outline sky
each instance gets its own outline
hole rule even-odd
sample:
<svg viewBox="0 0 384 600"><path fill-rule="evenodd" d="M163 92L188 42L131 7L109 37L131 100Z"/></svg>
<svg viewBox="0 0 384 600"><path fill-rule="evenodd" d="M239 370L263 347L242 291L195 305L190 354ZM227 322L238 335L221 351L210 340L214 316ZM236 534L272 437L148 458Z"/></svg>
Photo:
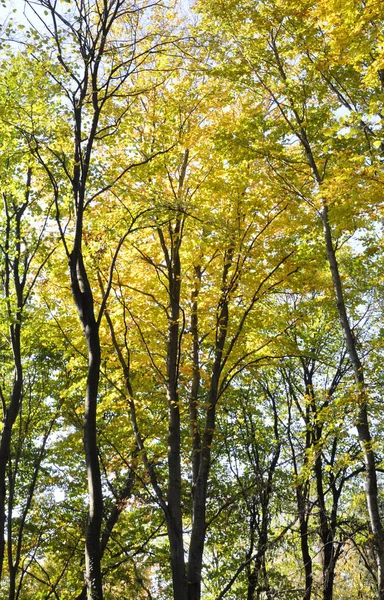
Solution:
<svg viewBox="0 0 384 600"><path fill-rule="evenodd" d="M28 28L31 23L37 30L43 26L41 22L26 5L25 0L0 0L0 40L9 43L9 38L6 32L6 27L11 21L17 25L23 25ZM178 3L179 9L181 16L189 20L191 13L191 8L196 0L176 0ZM19 35L14 35L12 40L17 47L19 41L21 41L23 36L21 30ZM39 0L35 0L35 4L38 5ZM25 14L29 15L27 20ZM168 0L172 2L174 0Z"/></svg>
<svg viewBox="0 0 384 600"><path fill-rule="evenodd" d="M11 15L17 15L22 21L25 4L25 0L0 0L0 22L2 26L7 21ZM194 0L179 0L180 9L182 13L188 14L190 11L190 9L194 2ZM16 11L16 13L13 12Z"/></svg>

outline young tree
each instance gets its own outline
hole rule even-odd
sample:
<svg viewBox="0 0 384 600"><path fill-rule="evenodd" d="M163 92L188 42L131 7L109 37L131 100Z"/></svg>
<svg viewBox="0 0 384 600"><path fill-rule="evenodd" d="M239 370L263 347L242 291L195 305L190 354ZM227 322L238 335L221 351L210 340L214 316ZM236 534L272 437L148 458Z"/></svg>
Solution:
<svg viewBox="0 0 384 600"><path fill-rule="evenodd" d="M2 358L0 393L3 416L3 426L0 437L0 580L5 578L8 583L7 597L13 600L20 591L22 574L17 588L17 578L24 555L23 542L26 526L46 451L46 445L55 421L54 415L56 408L46 406L39 412L37 405L39 401L45 403L48 396L55 397L54 378L50 392L41 387L44 368L41 357L43 342L38 339L37 333L45 318L44 310L35 301L38 286L47 261L55 250L47 227L51 208L43 203L44 185L39 184L37 167L28 151L28 145L20 131L22 127L21 120L32 116L29 103L37 98L33 94L29 97L28 92L26 62L22 57L9 56L6 65L3 61L1 80L1 106L2 154L0 168L0 185L3 207L0 225L1 320ZM22 96L18 92L20 80L25 76L26 87ZM40 431L43 414L47 420L44 431ZM41 443L31 441L31 436L41 436ZM47 357L53 349L46 342ZM23 479L27 473L31 480ZM39 93L37 84L35 94Z"/></svg>
<svg viewBox="0 0 384 600"><path fill-rule="evenodd" d="M356 415L355 422L366 468L366 499L377 553L378 573L378 598L384 598L384 536L379 503L375 452L373 446L368 415L368 390L364 375L364 368L353 331L352 311L348 307L336 253L341 239L365 224L362 219L368 208L357 203L358 189L367 189L367 196L372 199L376 196L376 184L369 184L369 178L381 168L372 157L371 149L379 134L361 114L365 107L359 101L361 94L359 79L354 74L355 66L346 65L347 87L338 84L342 61L340 56L334 68L321 66L331 52L332 44L319 21L320 2L313 9L304 2L292 5L279 2L267 3L254 3L242 2L234 7L232 1L218 7L208 3L200 8L208 15L210 26L219 27L232 46L230 62L247 94L251 93L255 104L259 106L266 102L275 123L269 117L263 139L254 140L253 152L264 152L278 180L301 201L312 207L322 224L326 251L334 289L334 296L350 362L353 368L356 390ZM343 135L338 111L350 103L359 116L359 123L352 136L347 136L344 145L338 141ZM370 73L376 67L376 43L371 34L373 25L369 16L370 27L367 31L363 46L364 60L359 53L360 68L367 59ZM341 225L337 206L344 204L353 216ZM352 14L366 13L364 3L354 3ZM340 193L339 188L348 172L351 188ZM331 1L329 15L338 13ZM342 19L348 19L349 6ZM356 86L351 95L350 82Z"/></svg>
<svg viewBox="0 0 384 600"><path fill-rule="evenodd" d="M247 165L242 163L227 168L202 137L202 124L206 118L201 101L189 122L187 141L190 146L182 153L173 151L154 165L148 187L159 199L152 227L145 237L135 240L134 246L125 256L125 250L117 262L114 282L115 298L109 304L107 318L116 353L122 368L138 451L143 457L145 471L166 521L170 547L174 598L200 599L203 573L203 560L209 496L209 483L219 401L235 376L259 358L256 346L247 348L248 322L263 298L295 271L289 247L278 249L274 244L273 232L281 231L281 218L288 207L275 198L262 204L265 188L259 190L257 182L248 177ZM159 405L161 417L152 436L163 440L156 466L148 430L137 406L143 393L152 397L152 407L157 403L162 388L167 394L167 411ZM190 522L191 531L187 566L185 562L185 524ZM184 507L189 480L191 487L190 517ZM138 367L134 355L145 352L146 365ZM139 368L141 373L153 372L145 386L136 373ZM136 264L140 258L140 271L127 270L127 265ZM212 215L212 197L218 198L216 208ZM264 268L254 269L258 256ZM168 421L168 433L164 429L164 419ZM118 321L122 312L126 322ZM127 331L131 332L131 343L127 339ZM165 469L165 447L168 446Z"/></svg>
<svg viewBox="0 0 384 600"><path fill-rule="evenodd" d="M149 29L151 6L141 2L128 5L124 0L82 1L74 6L49 0L27 3L35 22L39 19L40 25L34 32L40 38L41 51L35 57L46 73L57 86L57 94L61 102L61 125L64 131L64 137L51 138L48 143L33 130L29 132L31 148L45 170L53 190L56 219L61 240L68 260L72 294L83 330L88 352L88 370L84 408L84 448L87 470L89 505L86 528L85 577L89 599L102 600L101 541L103 498L97 435L96 419L101 360L100 326L111 285L110 280L99 307L95 307L95 297L84 251L85 230L90 226L87 217L96 201L113 193L115 187L134 166L149 162L154 156L167 150L161 147L147 154L143 148L136 150L133 138L125 149L125 160L118 166L110 157L103 163L103 140L111 136L115 139L132 103L146 85L145 79L141 76L154 53L163 50L173 42L166 29ZM111 274L118 253L136 219L131 215L127 222L125 231L117 242L111 265ZM54 62L46 57L52 52L56 53ZM70 194L72 200L68 206L67 198ZM104 166L104 176L98 176ZM165 78L160 73L159 81Z"/></svg>

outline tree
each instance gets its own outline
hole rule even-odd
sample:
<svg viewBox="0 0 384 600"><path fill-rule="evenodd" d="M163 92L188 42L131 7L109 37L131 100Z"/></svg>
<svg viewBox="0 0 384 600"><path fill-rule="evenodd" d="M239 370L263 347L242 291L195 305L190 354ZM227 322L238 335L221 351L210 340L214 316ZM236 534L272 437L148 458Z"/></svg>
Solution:
<svg viewBox="0 0 384 600"><path fill-rule="evenodd" d="M275 199L263 207L259 202L259 192L256 182L247 178L247 165L243 163L226 168L219 156L212 154L212 149L201 136L205 102L198 98L188 120L187 147L183 153L172 151L152 165L148 189L159 199L152 226L145 237L140 236L126 256L124 249L117 262L114 282L115 298L108 305L107 319L116 354L121 365L138 453L142 454L145 471L166 521L170 546L174 598L199 598L201 593L202 564L207 524L208 487L219 403L231 381L249 365L258 360L257 348L247 348L247 323L264 297L295 271L288 247L277 249L274 245L272 232L279 231L286 206ZM152 436L163 439L159 457L152 454L148 428L137 406L142 395L154 396L150 406L156 404L163 388L167 397L167 411L159 404L160 419ZM184 527L190 518L191 528L188 566L184 563L185 544ZM184 509L186 489L190 480L192 503L189 516ZM254 262L263 241L263 267L254 273ZM146 355L145 367L134 359L134 352ZM211 211L212 194L217 198L217 211L212 219ZM129 272L126 265L137 263L140 258L140 269ZM168 421L168 434L163 424L165 417ZM165 446L169 449L164 467ZM122 313L126 321L116 321ZM275 251L269 255L270 244Z"/></svg>
<svg viewBox="0 0 384 600"><path fill-rule="evenodd" d="M35 131L30 132L32 150L46 171L53 189L56 218L61 240L68 258L72 292L88 349L88 371L84 409L84 447L87 469L89 504L86 531L85 577L89 598L101 600L103 596L100 560L100 543L103 509L103 498L97 438L96 417L100 373L101 351L99 329L110 288L108 284L99 311L95 310L95 300L83 251L86 214L97 197L105 194L135 166L147 162L162 149L149 155L142 154L135 160L130 160L111 176L109 182L100 182L94 179L94 157L101 154L100 142L117 131L127 111L120 98L130 99L140 93L140 85L135 85L140 72L153 53L171 42L159 31L146 33L144 21L147 13L146 4L126 7L125 2L113 0L101 3L83 2L73 9L49 0L40 2L28 4L36 19L40 19L46 30L36 30L49 53L54 47L57 59L55 64L42 62L44 70L58 86L65 103L63 111L69 121L65 146L43 146ZM67 236L68 217L63 205L62 185L59 177L64 179L66 190L73 197L69 217L72 239ZM111 272L118 253L133 224L134 218L118 242L112 263ZM67 149L71 141L74 145L73 156ZM51 23L45 24L45 17L49 15ZM111 124L110 113L115 115Z"/></svg>
<svg viewBox="0 0 384 600"><path fill-rule="evenodd" d="M352 318L347 306L336 254L339 234L332 229L330 211L337 207L337 187L345 165L340 146L334 142L339 151L326 149L325 140L332 144L333 131L340 132L337 110L349 104L350 93L338 87L339 64L323 69L320 61L326 59L331 45L327 33L323 36L322 25L314 17L319 6L312 12L305 2L289 6L279 2L268 4L243 2L235 8L228 2L218 10L210 4L201 9L209 14L216 26L223 28L226 38L233 43L232 68L251 91L257 103L264 97L267 101L276 120L274 127L271 122L268 136L280 146L275 157L273 149L268 153L276 175L297 199L312 207L321 220L324 233L324 241L334 288L335 299L350 361L353 367L356 387L356 416L355 423L363 453L366 470L366 498L377 551L379 599L384 595L384 541L378 496L376 464L377 460L373 451L368 414L368 393L364 377L364 369L353 332ZM352 146L347 140L346 146L358 164L367 160L368 171L377 169L376 161L371 155L371 147L377 136L377 131L362 117ZM350 110L360 115L364 108L359 106L360 91L352 94ZM361 219L363 211L354 203L357 223L347 223L348 232L362 225ZM365 187L367 173L362 168L354 178L358 187ZM371 55L375 56L375 42L370 36L371 30L367 34L363 55L371 47ZM347 84L353 79L356 86L356 65L348 66ZM349 209L353 204L354 184L349 196ZM330 15L337 12L331 2ZM296 140L292 147L289 143L290 137ZM363 22L367 19L362 4ZM352 12L358 10L355 3ZM363 57L359 54L359 66Z"/></svg>
<svg viewBox="0 0 384 600"><path fill-rule="evenodd" d="M0 169L0 182L3 205L1 224L1 309L2 359L0 394L3 416L3 427L0 440L0 580L5 566L9 587L7 598L13 599L19 594L25 572L20 566L25 557L23 544L29 524L28 520L46 452L46 446L57 416L57 398L54 387L54 377L49 392L42 383L46 373L42 363L43 348L54 364L54 354L48 340L38 339L37 331L42 329L46 314L35 301L38 282L49 258L55 250L47 227L51 206L43 204L44 185L39 185L34 165L20 130L20 115L31 117L28 93L23 96L17 93L18 79L10 76L10 68L21 78L26 75L26 63L24 59L10 56L10 65L3 70L1 105L3 115L2 128L2 157ZM37 407L38 401L44 405L40 411ZM48 395L52 398L52 403L47 402Z"/></svg>
<svg viewBox="0 0 384 600"><path fill-rule="evenodd" d="M5 212L1 218L3 297L0 303L1 388L4 412L3 443L3 570L0 593L9 598L37 598L199 600L293 598L342 600L349 577L354 596L381 597L380 522L362 506L364 460L367 465L367 505L380 518L382 495L376 484L381 478L382 315L381 170L382 72L377 40L383 12L375 3L354 1L342 8L332 0L313 3L280 0L203 2L195 26L180 23L181 6L92 0L72 3L41 0L25 3L29 27L4 25L1 52L5 60L0 79L0 118L3 148L0 171ZM362 448L350 433L354 423L358 425Z"/></svg>

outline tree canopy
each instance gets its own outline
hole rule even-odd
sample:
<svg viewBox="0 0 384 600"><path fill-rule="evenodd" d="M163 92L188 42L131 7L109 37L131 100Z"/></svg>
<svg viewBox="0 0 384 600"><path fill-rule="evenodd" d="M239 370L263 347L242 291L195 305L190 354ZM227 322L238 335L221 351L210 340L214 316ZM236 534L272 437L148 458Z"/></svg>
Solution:
<svg viewBox="0 0 384 600"><path fill-rule="evenodd" d="M359 600L384 600L383 297L384 6L375 0L251 0L198 0L193 3L131 0L27 0L11 6L4 2L0 41L0 188L3 207L0 219L0 398L2 413L0 440L0 597L9 600Z"/></svg>

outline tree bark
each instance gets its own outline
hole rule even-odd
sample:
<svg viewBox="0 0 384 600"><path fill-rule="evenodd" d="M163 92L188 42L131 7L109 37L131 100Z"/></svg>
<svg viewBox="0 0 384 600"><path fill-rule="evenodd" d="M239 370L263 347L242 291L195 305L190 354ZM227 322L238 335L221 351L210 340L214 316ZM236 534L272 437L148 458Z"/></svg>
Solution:
<svg viewBox="0 0 384 600"><path fill-rule="evenodd" d="M356 388L356 395L357 411L356 426L360 444L364 458L366 473L365 489L368 509L376 553L378 576L378 600L384 600L384 535L379 506L376 464L375 457L372 446L367 409L367 392L363 369L356 347L356 343L350 325L346 309L341 280L332 238L332 233L329 221L328 208L324 202L321 215L328 259L332 276L339 316L345 339L348 355L353 369Z"/></svg>
<svg viewBox="0 0 384 600"><path fill-rule="evenodd" d="M302 484L296 487L296 495L299 514L300 534L300 544L305 576L305 588L303 598L303 600L311 600L313 579L312 570L312 560L309 549L308 536L309 535L308 528L308 519L306 507L306 498L302 490Z"/></svg>
<svg viewBox="0 0 384 600"><path fill-rule="evenodd" d="M307 395L310 400L310 408L312 415L312 429L311 433L312 443L316 457L314 467L317 495L317 501L319 512L320 532L320 536L323 548L323 563L322 567L323 585L323 600L332 600L333 596L333 585L335 564L334 543L334 538L333 531L330 524L326 504L323 481L323 464L321 448L322 427L319 423L315 392L313 382L313 369L309 369L307 364L303 363L305 388Z"/></svg>
<svg viewBox="0 0 384 600"><path fill-rule="evenodd" d="M334 562L334 554L333 537L330 528L326 509L323 485L323 468L320 454L316 459L315 464L315 473L317 492L317 500L319 509L320 531L320 536L323 547L323 600L332 600L333 594L333 579L332 574L334 570L333 566Z"/></svg>
<svg viewBox="0 0 384 600"><path fill-rule="evenodd" d="M334 287L337 307L341 324L345 339L349 359L353 368L356 389L357 417L355 422L364 459L366 474L365 490L368 510L376 552L378 575L378 600L384 600L384 535L379 507L375 457L372 446L367 408L367 390L364 379L363 367L358 354L345 303L341 280L333 242L333 237L329 221L328 206L324 200L321 212L321 218L323 227L326 250ZM295 106L294 99L289 97L296 125L293 129L302 146L314 178L319 187L321 187L323 178L320 174L306 130ZM282 82L286 83L287 79L283 66L281 62L275 40L273 40L272 45ZM279 108L285 113L280 103Z"/></svg>
<svg viewBox="0 0 384 600"><path fill-rule="evenodd" d="M69 260L72 293L75 301L88 349L88 368L86 392L84 415L84 445L88 483L89 505L86 527L85 570L85 578L88 600L103 600L100 548L100 538L103 508L103 502L100 470L97 441L96 418L98 387L99 383L101 356L99 333L99 326L94 316L93 298L82 256L80 242L77 247L75 246Z"/></svg>
<svg viewBox="0 0 384 600"><path fill-rule="evenodd" d="M7 194L3 194L4 202L4 211L6 219L4 247L2 247L4 258L4 270L2 275L3 283L3 292L6 303L9 322L9 331L14 367L14 371L11 395L7 405L1 391L1 398L3 405L3 427L0 440L0 579L1 581L5 551L6 491L7 466L10 456L12 429L18 415L22 401L23 385L23 375L21 351L21 324L24 301L24 290L26 279L26 272L21 273L20 263L21 253L21 224L23 215L29 203L32 169L28 167L25 191L25 201L17 208L13 206L13 214L10 213ZM15 244L15 254L12 261L11 257L12 237ZM11 289L12 285L16 300L16 305L12 308L11 299L13 294Z"/></svg>
<svg viewBox="0 0 384 600"><path fill-rule="evenodd" d="M14 376L11 399L7 409L5 417L3 420L3 429L1 434L0 447L0 579L1 579L5 550L5 527L6 513L5 509L6 503L6 471L10 455L10 450L12 434L12 429L18 414L20 406L22 393L22 383L23 379L20 349L20 325L18 324L13 328L12 337L12 341L14 360Z"/></svg>
<svg viewBox="0 0 384 600"><path fill-rule="evenodd" d="M168 479L167 504L165 515L170 546L170 553L172 573L174 600L187 600L186 576L184 552L181 489L181 446L180 415L178 391L180 340L180 328L179 323L180 311L181 272L180 255L179 251L182 239L182 216L178 213L174 227L169 223L170 250L168 250L163 233L159 228L158 233L167 266L169 293L169 311L167 349L167 379L166 383L168 408ZM181 193L189 153L186 151L183 162L182 173L179 184L179 193Z"/></svg>
<svg viewBox="0 0 384 600"><path fill-rule="evenodd" d="M198 473L194 490L193 505L192 528L188 562L188 600L201 600L201 576L203 555L206 531L206 508L208 481L211 465L211 450L216 424L216 410L218 398L220 376L222 369L222 359L227 333L229 311L228 310L228 296L227 281L228 273L233 257L233 248L232 245L225 255L222 282L223 280L222 296L220 300L217 321L215 358L212 369L205 426L202 439Z"/></svg>
<svg viewBox="0 0 384 600"><path fill-rule="evenodd" d="M200 451L201 443L198 416L198 402L200 387L200 363L199 356L200 346L198 328L198 298L202 275L200 266L194 266L194 277L195 285L191 297L191 323L192 345L192 379L191 394L189 404L190 428L190 432L192 443L192 497L194 493L200 465Z"/></svg>

